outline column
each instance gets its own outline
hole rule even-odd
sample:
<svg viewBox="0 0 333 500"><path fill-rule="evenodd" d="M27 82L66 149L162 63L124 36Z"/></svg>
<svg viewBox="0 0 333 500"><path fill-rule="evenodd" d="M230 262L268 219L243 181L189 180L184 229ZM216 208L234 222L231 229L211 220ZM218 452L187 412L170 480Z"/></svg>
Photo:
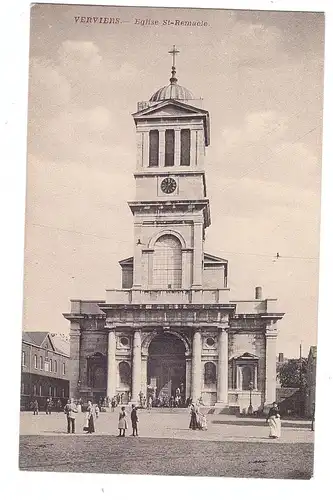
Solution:
<svg viewBox="0 0 333 500"><path fill-rule="evenodd" d="M107 363L108 361L107 370L107 395L111 400L116 394L116 342L115 329L111 329L108 333L108 346Z"/></svg>
<svg viewBox="0 0 333 500"><path fill-rule="evenodd" d="M187 355L186 356L186 381L185 396L186 400L191 397L191 357Z"/></svg>
<svg viewBox="0 0 333 500"><path fill-rule="evenodd" d="M132 363L132 383L131 400L133 403L137 403L139 395L141 388L141 334L140 330L135 330L133 338Z"/></svg>
<svg viewBox="0 0 333 500"><path fill-rule="evenodd" d="M79 398L79 388L80 366L80 338L81 334L80 327L80 323L75 321L71 321L70 330L70 360L69 367L70 365L69 378L69 391L70 397L75 398ZM62 365L58 368L62 371Z"/></svg>
<svg viewBox="0 0 333 500"><path fill-rule="evenodd" d="M193 246L194 250L193 251L193 287L202 288L202 274L203 242L203 227L202 222L194 222Z"/></svg>
<svg viewBox="0 0 333 500"><path fill-rule="evenodd" d="M265 382L265 404L271 404L275 401L276 397L276 347L277 331L267 327L266 332L266 359Z"/></svg>
<svg viewBox="0 0 333 500"><path fill-rule="evenodd" d="M148 358L145 354L145 356L142 356L142 360L141 364L142 368L141 373L141 390L146 397L147 395L147 364Z"/></svg>
<svg viewBox="0 0 333 500"><path fill-rule="evenodd" d="M201 397L202 378L201 361L202 347L201 332L198 330L194 332L192 344L192 362L191 385L191 396L194 403Z"/></svg>
<svg viewBox="0 0 333 500"><path fill-rule="evenodd" d="M159 165L160 167L164 167L165 165L165 130L159 130Z"/></svg>
<svg viewBox="0 0 333 500"><path fill-rule="evenodd" d="M228 405L228 331L224 328L220 328L218 338L218 352L217 387L217 403L221 403L224 405Z"/></svg>
<svg viewBox="0 0 333 500"><path fill-rule="evenodd" d="M175 166L180 166L181 146L181 133L180 129L175 129Z"/></svg>

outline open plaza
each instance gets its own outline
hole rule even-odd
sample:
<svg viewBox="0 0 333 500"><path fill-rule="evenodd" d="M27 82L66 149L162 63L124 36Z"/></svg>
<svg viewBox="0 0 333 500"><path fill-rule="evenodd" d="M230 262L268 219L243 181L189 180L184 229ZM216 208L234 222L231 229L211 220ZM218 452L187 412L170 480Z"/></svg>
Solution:
<svg viewBox="0 0 333 500"><path fill-rule="evenodd" d="M311 421L301 421L283 420L281 438L274 440L269 439L269 429L264 419L258 418L239 417L215 413L207 415L208 431L189 430L190 415L187 409L156 409L139 411L139 437L132 437L130 424L125 438L118 438L118 408L113 412L100 413L96 423L96 433L88 436L83 430L85 418L84 413L78 413L76 420L76 433L68 435L66 417L63 413L33 415L27 412L21 413L20 443L20 469L34 471L112 473L125 474L186 475L302 479L308 479L312 476L313 464L313 448L314 434L311 430Z"/></svg>

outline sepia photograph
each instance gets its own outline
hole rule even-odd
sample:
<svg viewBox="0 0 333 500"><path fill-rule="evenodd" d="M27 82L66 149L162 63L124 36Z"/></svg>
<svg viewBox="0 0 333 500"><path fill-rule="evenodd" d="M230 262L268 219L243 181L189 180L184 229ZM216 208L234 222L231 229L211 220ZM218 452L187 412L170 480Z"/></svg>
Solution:
<svg viewBox="0 0 333 500"><path fill-rule="evenodd" d="M34 3L30 11L30 31L25 232L24 269L24 294L21 360L19 467L21 471L283 479L311 479L313 475L315 432L323 107L325 14L320 12L104 6Z"/></svg>

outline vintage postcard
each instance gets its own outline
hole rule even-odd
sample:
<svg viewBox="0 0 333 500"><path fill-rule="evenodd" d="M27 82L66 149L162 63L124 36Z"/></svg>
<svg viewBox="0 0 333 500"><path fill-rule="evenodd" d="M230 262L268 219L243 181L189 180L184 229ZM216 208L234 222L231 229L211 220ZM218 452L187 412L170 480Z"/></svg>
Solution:
<svg viewBox="0 0 333 500"><path fill-rule="evenodd" d="M312 478L314 453L322 132L324 65L324 13L306 12L37 4L31 6L25 268L20 408L20 470L30 471L71 472L292 479Z"/></svg>

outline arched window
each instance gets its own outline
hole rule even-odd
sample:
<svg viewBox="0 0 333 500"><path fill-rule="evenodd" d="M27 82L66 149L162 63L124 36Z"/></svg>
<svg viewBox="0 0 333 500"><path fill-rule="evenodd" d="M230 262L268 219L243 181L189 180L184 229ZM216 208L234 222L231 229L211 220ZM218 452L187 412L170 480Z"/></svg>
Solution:
<svg viewBox="0 0 333 500"><path fill-rule="evenodd" d="M165 133L165 166L174 166L175 145L175 131L173 130L166 130Z"/></svg>
<svg viewBox="0 0 333 500"><path fill-rule="evenodd" d="M149 167L158 166L159 162L159 131L157 130L151 130L149 133Z"/></svg>
<svg viewBox="0 0 333 500"><path fill-rule="evenodd" d="M119 378L120 386L130 386L131 380L131 372L130 365L127 363L123 361L119 363Z"/></svg>
<svg viewBox="0 0 333 500"><path fill-rule="evenodd" d="M190 130L188 129L182 129L181 132L181 154L180 165L183 166L189 166L190 164L190 147L191 143Z"/></svg>
<svg viewBox="0 0 333 500"><path fill-rule="evenodd" d="M204 366L204 385L208 386L214 384L216 384L216 366L215 364L211 362L207 362Z"/></svg>
<svg viewBox="0 0 333 500"><path fill-rule="evenodd" d="M162 288L180 288L182 283L182 254L180 241L174 235L163 235L155 242L153 261L153 285Z"/></svg>
<svg viewBox="0 0 333 500"><path fill-rule="evenodd" d="M57 362L58 361L54 360L54 371L56 374L57 370Z"/></svg>
<svg viewBox="0 0 333 500"><path fill-rule="evenodd" d="M50 359L49 364L49 371L52 372L53 370L53 363L52 359Z"/></svg>
<svg viewBox="0 0 333 500"><path fill-rule="evenodd" d="M37 369L38 367L38 361L36 353L34 356L34 368Z"/></svg>
<svg viewBox="0 0 333 500"><path fill-rule="evenodd" d="M43 358L44 357L40 356L40 370L43 370Z"/></svg>

